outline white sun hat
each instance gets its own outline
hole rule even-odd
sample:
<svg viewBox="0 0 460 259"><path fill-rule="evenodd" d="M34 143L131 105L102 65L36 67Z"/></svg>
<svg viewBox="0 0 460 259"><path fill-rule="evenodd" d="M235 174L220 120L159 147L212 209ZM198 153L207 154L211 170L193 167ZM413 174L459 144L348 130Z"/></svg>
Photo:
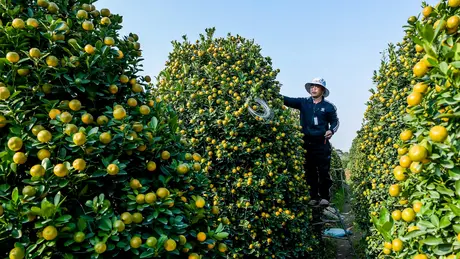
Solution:
<svg viewBox="0 0 460 259"><path fill-rule="evenodd" d="M312 85L319 85L323 87L324 87L325 91L324 90L323 96L325 97L329 96L330 93L327 87L326 86L326 81L322 78L314 78L312 81L305 84L305 88L310 95L310 89Z"/></svg>

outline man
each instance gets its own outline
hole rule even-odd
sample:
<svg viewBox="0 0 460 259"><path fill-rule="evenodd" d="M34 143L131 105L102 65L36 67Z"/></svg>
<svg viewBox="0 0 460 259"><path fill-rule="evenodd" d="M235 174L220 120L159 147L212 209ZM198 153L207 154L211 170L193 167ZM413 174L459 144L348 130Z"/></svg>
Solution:
<svg viewBox="0 0 460 259"><path fill-rule="evenodd" d="M329 140L338 129L339 125L339 120L337 116L336 106L324 99L329 95L329 91L326 87L326 81L321 78L315 78L310 82L305 84L305 89L312 96L308 98L292 98L284 96L284 104L289 107L300 110L300 117L302 129L304 136L304 148L307 150L305 168L307 182L310 186L310 195L311 199L309 205L313 206L319 204L323 206L329 205L330 195L330 188L333 184L329 174L331 155L331 147Z"/></svg>

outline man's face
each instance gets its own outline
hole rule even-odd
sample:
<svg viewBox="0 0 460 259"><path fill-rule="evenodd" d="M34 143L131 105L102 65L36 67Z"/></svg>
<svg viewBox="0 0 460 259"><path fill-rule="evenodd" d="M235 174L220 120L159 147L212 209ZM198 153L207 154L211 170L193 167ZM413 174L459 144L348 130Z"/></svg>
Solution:
<svg viewBox="0 0 460 259"><path fill-rule="evenodd" d="M322 96L324 92L324 88L322 86L318 85L312 85L310 88L310 93L312 97L317 98Z"/></svg>

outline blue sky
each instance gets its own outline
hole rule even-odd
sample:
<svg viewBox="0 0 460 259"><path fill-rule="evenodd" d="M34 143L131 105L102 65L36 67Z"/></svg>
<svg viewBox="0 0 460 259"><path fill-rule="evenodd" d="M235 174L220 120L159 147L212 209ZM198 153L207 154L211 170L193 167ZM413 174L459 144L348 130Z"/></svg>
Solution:
<svg viewBox="0 0 460 259"><path fill-rule="evenodd" d="M332 94L327 98L337 106L340 123L340 128L331 141L335 147L347 151L361 124L366 102L370 95L368 90L373 87L372 78L373 71L378 69L382 51L386 48L388 43L401 41L404 34L402 26L406 23L408 16L420 14L422 1L418 0L387 0L383 1L363 0L345 1L341 0L321 1L306 0L302 1L282 1L278 0L252 1L235 0L231 1L189 0L162 1L156 0L110 0L101 0L95 3L97 9L108 8L113 12L123 16L123 35L133 32L139 35L143 51L145 73L155 77L163 68L169 52L172 50L171 40L181 40L182 35L186 34L190 40L194 40L208 27L216 27L216 36L226 36L227 32L254 39L262 48L263 55L272 57L274 67L282 70L277 79L283 84L281 94L293 97L308 97L303 85L314 77L324 77ZM426 3L433 5L439 1L430 0Z"/></svg>

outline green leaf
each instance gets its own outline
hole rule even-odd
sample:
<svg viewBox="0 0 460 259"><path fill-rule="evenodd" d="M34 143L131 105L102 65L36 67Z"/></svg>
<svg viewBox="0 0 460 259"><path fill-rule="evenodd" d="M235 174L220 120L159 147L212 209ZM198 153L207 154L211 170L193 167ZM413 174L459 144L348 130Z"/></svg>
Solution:
<svg viewBox="0 0 460 259"><path fill-rule="evenodd" d="M169 223L168 222L168 220L164 218L158 218L157 220L162 223L165 224Z"/></svg>
<svg viewBox="0 0 460 259"><path fill-rule="evenodd" d="M140 256L140 258L152 258L154 254L154 251L147 251L143 252Z"/></svg>
<svg viewBox="0 0 460 259"><path fill-rule="evenodd" d="M151 119L151 121L150 121L148 126L152 129L155 130L156 130L158 124L158 120L154 115Z"/></svg>
<svg viewBox="0 0 460 259"><path fill-rule="evenodd" d="M433 216L432 214L430 218L431 220L431 221L435 227L439 228L439 219L434 213Z"/></svg>
<svg viewBox="0 0 460 259"><path fill-rule="evenodd" d="M55 211L55 206L47 200L45 199L43 199L41 203L41 215L46 218L49 218L54 215Z"/></svg>
<svg viewBox="0 0 460 259"><path fill-rule="evenodd" d="M443 242L442 238L429 237L421 241L422 244L425 244L430 246L442 244Z"/></svg>
<svg viewBox="0 0 460 259"><path fill-rule="evenodd" d="M56 219L56 221L63 222L64 222L64 223L69 221L72 217L71 215L64 215Z"/></svg>
<svg viewBox="0 0 460 259"><path fill-rule="evenodd" d="M456 233L460 233L460 224L455 224L457 225L453 225L453 228Z"/></svg>
<svg viewBox="0 0 460 259"><path fill-rule="evenodd" d="M45 171L53 167L53 166L50 160L48 159L50 158L46 158L42 160L41 165L44 167Z"/></svg>
<svg viewBox="0 0 460 259"><path fill-rule="evenodd" d="M460 195L460 180L457 180L455 183L456 193L459 197Z"/></svg>
<svg viewBox="0 0 460 259"><path fill-rule="evenodd" d="M452 253L452 245L450 244L442 244L434 248L433 251L436 255L446 255Z"/></svg>
<svg viewBox="0 0 460 259"><path fill-rule="evenodd" d="M18 203L17 202L19 198L19 194L17 186L16 189L15 187L12 193L12 199L14 203Z"/></svg>
<svg viewBox="0 0 460 259"><path fill-rule="evenodd" d="M219 233L218 233L215 235L213 236L218 240L222 240L228 237L229 234L226 232L221 232Z"/></svg>
<svg viewBox="0 0 460 259"><path fill-rule="evenodd" d="M407 235L401 238L402 241L406 241L411 239L415 237L421 236L426 234L426 231L420 230L416 230L409 232Z"/></svg>
<svg viewBox="0 0 460 259"><path fill-rule="evenodd" d="M66 149L63 147L62 147L59 152L59 157L58 155L59 159L60 159L64 160L66 156Z"/></svg>
<svg viewBox="0 0 460 259"><path fill-rule="evenodd" d="M103 218L103 220L102 218L99 224L99 227L100 229L108 232L112 230L112 225L111 220L107 218Z"/></svg>
<svg viewBox="0 0 460 259"><path fill-rule="evenodd" d="M452 190L448 189L444 186L437 186L437 188L436 188L438 192L445 195L454 196L455 193Z"/></svg>
<svg viewBox="0 0 460 259"><path fill-rule="evenodd" d="M443 74L447 75L448 69L448 64L445 62L441 62L439 65L440 70Z"/></svg>
<svg viewBox="0 0 460 259"><path fill-rule="evenodd" d="M58 205L61 200L61 196L62 198L60 191L57 193L56 194L54 198L54 205L57 206L58 206Z"/></svg>
<svg viewBox="0 0 460 259"><path fill-rule="evenodd" d="M451 222L448 216L444 216L443 218L442 216L439 227L442 228L444 228L450 225L451 223Z"/></svg>
<svg viewBox="0 0 460 259"><path fill-rule="evenodd" d="M97 133L99 129L98 127L96 127L92 128L88 133L88 136L90 136Z"/></svg>
<svg viewBox="0 0 460 259"><path fill-rule="evenodd" d="M79 218L78 221L77 226L79 231L82 231L86 229L87 225L86 221L82 218Z"/></svg>
<svg viewBox="0 0 460 259"><path fill-rule="evenodd" d="M449 204L449 206L456 216L460 216L460 208L457 206L453 204Z"/></svg>

